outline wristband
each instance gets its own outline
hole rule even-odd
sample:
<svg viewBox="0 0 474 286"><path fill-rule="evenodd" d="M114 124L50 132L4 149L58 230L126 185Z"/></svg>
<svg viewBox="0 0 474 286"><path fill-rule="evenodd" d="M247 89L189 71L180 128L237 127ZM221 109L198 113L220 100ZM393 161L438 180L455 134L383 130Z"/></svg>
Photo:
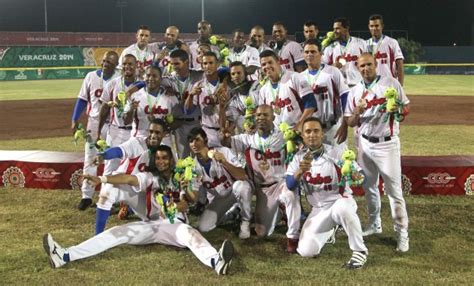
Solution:
<svg viewBox="0 0 474 286"><path fill-rule="evenodd" d="M106 184L108 182L107 177L108 176L99 176L101 183Z"/></svg>

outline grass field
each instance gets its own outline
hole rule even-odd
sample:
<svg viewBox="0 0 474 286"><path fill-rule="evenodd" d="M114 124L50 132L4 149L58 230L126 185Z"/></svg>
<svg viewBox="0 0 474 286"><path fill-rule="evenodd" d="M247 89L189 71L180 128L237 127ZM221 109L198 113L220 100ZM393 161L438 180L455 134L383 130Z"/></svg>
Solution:
<svg viewBox="0 0 474 286"><path fill-rule="evenodd" d="M74 80L49 80L27 81L0 81L0 100L19 100L42 99L55 99L76 98L82 82L79 78ZM408 95L447 95L474 96L474 76L462 75L407 75L405 78L405 89Z"/></svg>
<svg viewBox="0 0 474 286"><path fill-rule="evenodd" d="M370 237L365 241L369 249L369 258L365 268L359 271L348 271L340 267L351 255L344 233L338 233L336 245L326 245L320 257L311 259L285 254L285 227L278 227L275 234L268 239L260 240L253 237L243 243L237 236L237 225L229 224L204 235L217 248L224 238L232 239L238 252L227 277L219 277L210 269L202 265L190 251L160 245L138 246L120 246L97 256L71 263L60 269L50 269L42 244L42 235L50 231L54 238L65 246L77 244L93 235L94 208L81 213L75 209L79 194L73 191L8 189L2 188L0 192L0 231L2 235L0 242L0 273L3 284L28 284L32 285L83 284L89 285L106 284L133 285L183 285L192 283L198 285L236 284L285 285L351 284L450 285L467 285L473 282L474 248L471 216L474 211L474 197L443 197L427 196L407 197L410 219L410 251L404 255L394 252L395 242L394 233L390 226L389 205L384 197L382 208L384 231L381 235ZM358 199L361 221L366 220L362 197ZM108 226L125 223L114 217L109 222Z"/></svg>

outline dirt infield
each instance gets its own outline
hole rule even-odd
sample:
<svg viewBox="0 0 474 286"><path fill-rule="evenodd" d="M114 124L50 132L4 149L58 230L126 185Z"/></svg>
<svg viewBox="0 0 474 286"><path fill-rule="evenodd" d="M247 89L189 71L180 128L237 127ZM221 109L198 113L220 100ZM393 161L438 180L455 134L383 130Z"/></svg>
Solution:
<svg viewBox="0 0 474 286"><path fill-rule="evenodd" d="M28 139L37 138L65 136L71 135L70 126L70 121L75 99L65 99L61 100L42 100L20 101L0 101L0 140ZM467 125L473 125L474 121L471 116L474 103L474 97L466 96L409 96L411 103L411 113L404 124L413 125L454 125L458 124Z"/></svg>

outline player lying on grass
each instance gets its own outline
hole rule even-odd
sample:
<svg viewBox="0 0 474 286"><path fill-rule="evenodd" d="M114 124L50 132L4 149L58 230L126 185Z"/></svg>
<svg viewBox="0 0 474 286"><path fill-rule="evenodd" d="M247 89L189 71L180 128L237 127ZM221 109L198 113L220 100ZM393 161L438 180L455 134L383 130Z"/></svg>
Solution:
<svg viewBox="0 0 474 286"><path fill-rule="evenodd" d="M328 239L332 229L338 225L342 225L348 237L349 246L353 252L351 259L344 265L349 269L359 269L366 263L368 251L363 241L361 225L357 213L357 205L351 194L350 188L347 183L343 187L339 187L341 172L337 163L343 151L339 148L321 143L324 137L321 121L315 118L309 118L304 121L302 136L306 148L297 153L288 167L286 181L288 189L295 190L300 186L305 192L309 203L312 207L312 211L307 218L302 228L297 251L301 256L310 257L318 255ZM361 178L360 171L355 171L355 176Z"/></svg>
<svg viewBox="0 0 474 286"><path fill-rule="evenodd" d="M214 269L220 275L227 274L228 268L231 262L233 254L233 244L226 239L218 252L199 232L186 223L187 202L195 201L196 197L184 181L178 182L174 181L174 163L171 149L167 146L158 146L154 160L156 168L153 172L143 172L133 175L121 174L99 177L87 175L82 176L93 186L103 183L118 186L129 185L131 189L120 189L119 197L135 210L135 214L143 220L113 227L77 245L68 248L64 248L54 241L50 233L44 235L43 240L44 249L49 257L50 264L54 268L58 268L69 262L93 256L119 245L124 244L141 245L157 243L184 248L189 248L202 263Z"/></svg>

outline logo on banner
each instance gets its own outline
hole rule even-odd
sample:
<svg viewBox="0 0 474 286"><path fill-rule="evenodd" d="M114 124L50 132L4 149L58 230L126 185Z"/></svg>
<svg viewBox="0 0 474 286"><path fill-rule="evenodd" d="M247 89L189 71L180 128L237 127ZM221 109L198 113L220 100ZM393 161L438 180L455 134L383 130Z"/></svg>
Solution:
<svg viewBox="0 0 474 286"><path fill-rule="evenodd" d="M465 186L465 191L466 195L474 195L474 174L472 174L466 179Z"/></svg>
<svg viewBox="0 0 474 286"><path fill-rule="evenodd" d="M77 169L71 176L70 180L70 184L73 190L80 190L82 185L82 181L80 178L80 177L83 173L83 170L81 169Z"/></svg>
<svg viewBox="0 0 474 286"><path fill-rule="evenodd" d="M24 187L25 181L25 177L23 173L20 168L16 167L9 167L4 171L2 176L3 182L5 187Z"/></svg>
<svg viewBox="0 0 474 286"><path fill-rule="evenodd" d="M56 172L54 169L50 168L38 168L33 172L31 173L35 174L38 178L45 179L51 179L55 177L57 175L61 174L60 172Z"/></svg>
<svg viewBox="0 0 474 286"><path fill-rule="evenodd" d="M0 48L0 61L3 60L4 57L9 49L8 47L6 48Z"/></svg>
<svg viewBox="0 0 474 286"><path fill-rule="evenodd" d="M446 172L442 172L444 173L431 173L424 177L422 178L428 182L429 183L424 186L429 188L433 188L446 187L451 188L455 185L449 181L454 180L457 178L452 176L448 173Z"/></svg>
<svg viewBox="0 0 474 286"><path fill-rule="evenodd" d="M412 191L412 184L410 180L406 175L402 174L402 192L407 195L410 195Z"/></svg>

